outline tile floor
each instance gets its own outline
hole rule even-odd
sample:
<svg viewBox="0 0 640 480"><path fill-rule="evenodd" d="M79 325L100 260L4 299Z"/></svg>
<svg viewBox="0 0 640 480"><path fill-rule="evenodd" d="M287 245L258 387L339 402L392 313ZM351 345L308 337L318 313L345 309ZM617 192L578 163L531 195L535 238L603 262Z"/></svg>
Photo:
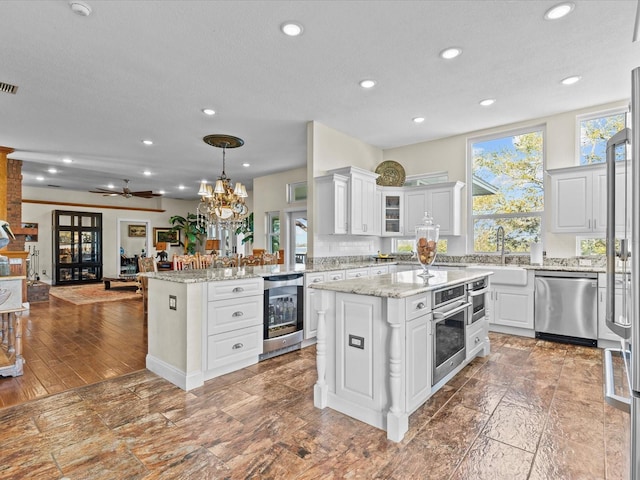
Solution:
<svg viewBox="0 0 640 480"><path fill-rule="evenodd" d="M475 360L410 417L410 429L402 443L389 442L381 431L329 409L319 410L313 407L312 386L315 380L315 347L272 359L208 382L201 388L186 393L145 370L0 410L0 435L2 439L0 479L207 479L212 478L327 479L341 478L384 479L627 479L629 416L610 407L603 402L601 350L565 345L491 333L492 353L487 358Z"/></svg>

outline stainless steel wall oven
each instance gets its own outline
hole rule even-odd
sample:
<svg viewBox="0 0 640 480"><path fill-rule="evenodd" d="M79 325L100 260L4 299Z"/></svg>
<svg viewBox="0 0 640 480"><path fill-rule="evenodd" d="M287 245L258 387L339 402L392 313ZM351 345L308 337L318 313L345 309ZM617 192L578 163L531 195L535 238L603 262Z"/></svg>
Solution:
<svg viewBox="0 0 640 480"><path fill-rule="evenodd" d="M264 277L264 295L263 350L260 360L265 359L299 349L303 338L303 320L304 316L303 305L304 291L303 274L296 273Z"/></svg>
<svg viewBox="0 0 640 480"><path fill-rule="evenodd" d="M432 331L433 345L433 360L432 385L435 385L464 361L466 354L465 328L469 317L471 303L467 301L466 285L465 284L433 291L433 327Z"/></svg>
<svg viewBox="0 0 640 480"><path fill-rule="evenodd" d="M472 312L469 318L469 325L485 317L486 311L486 294L488 291L488 280L486 276L485 278L472 282L468 283L467 286L468 299L471 304Z"/></svg>

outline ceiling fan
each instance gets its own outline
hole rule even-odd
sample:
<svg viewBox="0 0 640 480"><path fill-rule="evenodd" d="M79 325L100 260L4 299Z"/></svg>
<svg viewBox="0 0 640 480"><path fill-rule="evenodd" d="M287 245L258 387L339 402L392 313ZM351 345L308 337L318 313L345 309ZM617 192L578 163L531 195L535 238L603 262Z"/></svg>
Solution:
<svg viewBox="0 0 640 480"><path fill-rule="evenodd" d="M125 198L137 197L146 198L151 198L162 195L151 191L131 191L129 187L129 180L124 178L125 185L121 192L105 189L99 187L95 190L89 191L91 193L99 193L104 195L102 196L122 196Z"/></svg>

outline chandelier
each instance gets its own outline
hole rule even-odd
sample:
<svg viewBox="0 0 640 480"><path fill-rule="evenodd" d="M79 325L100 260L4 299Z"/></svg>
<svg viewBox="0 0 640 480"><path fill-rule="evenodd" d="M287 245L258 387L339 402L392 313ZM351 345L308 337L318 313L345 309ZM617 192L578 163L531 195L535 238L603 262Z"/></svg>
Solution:
<svg viewBox="0 0 640 480"><path fill-rule="evenodd" d="M213 186L205 181L201 183L198 193L201 197L197 210L199 223L203 226L213 225L227 227L233 227L239 225L246 217L249 212L244 200L248 197L245 186L238 182L233 187L231 180L225 174L226 158L226 148L238 148L244 144L243 140L234 136L219 134L213 134L203 138L204 142L212 146L223 149L223 164L222 173L218 178Z"/></svg>

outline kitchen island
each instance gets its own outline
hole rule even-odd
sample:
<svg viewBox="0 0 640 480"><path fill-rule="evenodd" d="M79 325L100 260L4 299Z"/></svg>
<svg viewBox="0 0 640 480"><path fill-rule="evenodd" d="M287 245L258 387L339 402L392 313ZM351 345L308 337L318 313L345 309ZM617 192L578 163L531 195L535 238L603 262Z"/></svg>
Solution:
<svg viewBox="0 0 640 480"><path fill-rule="evenodd" d="M490 350L485 319L467 325L466 320L471 313L471 305L467 301L466 286L475 281L485 279L491 271L440 270L431 272L435 275L425 280L415 271L388 274L370 278L321 283L310 287L323 291L318 311L317 354L318 380L314 388L314 405L319 408L329 407L388 432L386 437L399 443L407 432L409 415L419 407L477 355L486 356ZM461 315L460 328L464 333L463 348L467 353L442 377L436 375L434 368L436 348L434 324L440 323L444 313L431 311L439 302L450 309L445 315ZM447 338L440 338L439 342L446 342Z"/></svg>

